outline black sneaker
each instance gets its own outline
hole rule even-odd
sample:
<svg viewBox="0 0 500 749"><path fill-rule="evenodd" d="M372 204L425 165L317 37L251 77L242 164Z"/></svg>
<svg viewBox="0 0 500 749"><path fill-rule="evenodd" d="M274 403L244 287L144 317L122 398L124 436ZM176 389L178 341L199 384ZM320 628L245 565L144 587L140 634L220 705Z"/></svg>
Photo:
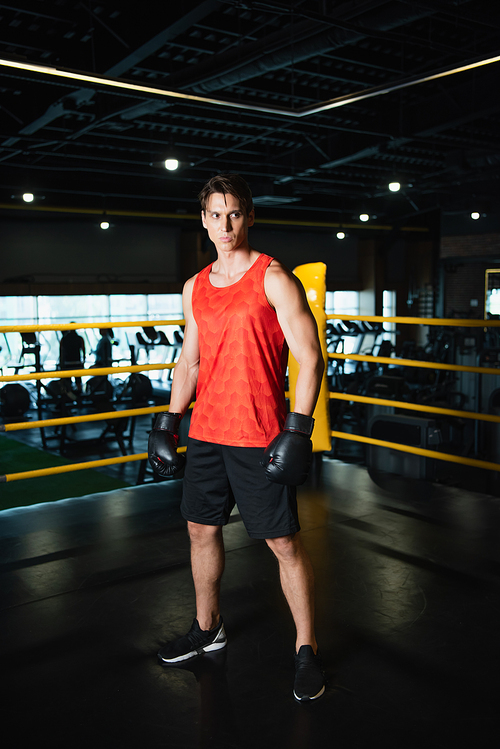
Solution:
<svg viewBox="0 0 500 749"><path fill-rule="evenodd" d="M183 661L204 653L218 650L223 648L227 645L227 640L222 619L221 617L219 623L213 630L204 631L200 629L197 619L194 619L193 624L189 632L185 635L163 646L158 653L158 657L161 663L166 664L171 664Z"/></svg>
<svg viewBox="0 0 500 749"><path fill-rule="evenodd" d="M325 690L324 676L320 664L319 657L314 652L310 645L302 645L295 657L295 678L293 694L296 700L303 702L317 699L322 696Z"/></svg>

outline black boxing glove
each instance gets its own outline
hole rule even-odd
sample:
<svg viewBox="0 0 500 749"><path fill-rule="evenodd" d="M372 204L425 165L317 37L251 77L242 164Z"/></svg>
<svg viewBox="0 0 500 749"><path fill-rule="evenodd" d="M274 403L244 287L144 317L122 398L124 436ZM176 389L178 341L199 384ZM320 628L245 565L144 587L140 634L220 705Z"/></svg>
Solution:
<svg viewBox="0 0 500 749"><path fill-rule="evenodd" d="M184 468L185 464L185 455L177 453L178 433L181 415L177 413L163 412L158 415L153 429L150 433L148 443L148 454L150 465L157 474L164 477L173 476Z"/></svg>
<svg viewBox="0 0 500 749"><path fill-rule="evenodd" d="M305 483L311 463L312 455L312 443L310 438L313 430L314 418L301 414L292 412L287 415L283 431L268 445L260 462L265 469L266 475L269 481L276 483L294 486Z"/></svg>

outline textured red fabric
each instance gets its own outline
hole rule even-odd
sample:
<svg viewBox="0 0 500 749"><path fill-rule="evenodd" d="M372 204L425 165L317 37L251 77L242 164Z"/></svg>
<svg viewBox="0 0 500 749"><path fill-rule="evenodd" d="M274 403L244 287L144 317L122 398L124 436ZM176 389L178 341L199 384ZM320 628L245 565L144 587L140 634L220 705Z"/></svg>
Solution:
<svg viewBox="0 0 500 749"><path fill-rule="evenodd" d="M198 440L233 446L252 447L265 447L282 429L286 416L284 385L288 354L288 349L275 312L269 304L264 291L264 275L273 258L262 253L240 280L228 287L216 288L209 282L210 266L202 270L195 280L192 297L193 314L199 329L200 364L195 405L191 420L189 435Z"/></svg>

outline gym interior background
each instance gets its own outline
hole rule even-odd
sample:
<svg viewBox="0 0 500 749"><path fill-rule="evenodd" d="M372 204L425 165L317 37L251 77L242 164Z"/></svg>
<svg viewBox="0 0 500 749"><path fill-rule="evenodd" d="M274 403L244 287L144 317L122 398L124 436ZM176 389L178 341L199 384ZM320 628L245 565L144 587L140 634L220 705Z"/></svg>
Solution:
<svg viewBox="0 0 500 749"><path fill-rule="evenodd" d="M80 324L86 351L82 389L76 379L1 384L0 401L3 424L169 403L171 369L111 375L104 382L91 376L100 333L84 324L138 321L137 326L110 329L112 366L175 363L182 341L182 325L155 327L155 321L182 318L181 292L184 281L215 258L200 223L197 193L208 178L219 171L238 172L252 185L257 217L250 236L254 246L291 266L320 261L327 266L328 353L363 354L490 369L500 367L498 327L425 325L425 319L498 320L500 313L500 211L498 207L500 154L499 51L500 8L484 0L442 0L436 3L395 0L260 2L252 0L204 0L125 7L109 1L22 0L16 6L0 4L0 325L15 328L0 334L0 363L2 376L58 369L61 330L19 334L15 326ZM340 547L349 533L398 522L400 565L429 565L433 553L457 587L455 612L465 599L459 578L481 568L498 595L498 553L491 537L497 529L498 472L465 465L467 458L500 463L500 424L331 399L331 428L347 434L384 435L404 443L417 415L427 423L417 444L464 458L463 465L419 457L396 460L386 451L335 437L307 494L306 527L313 537L326 506ZM328 379L330 391L447 409L499 415L500 386L496 375L329 358ZM22 508L44 499L92 496L122 519L139 512L130 493L128 502L92 493L129 486L151 498L143 505L170 539L177 482L157 482L143 461L98 467L98 476L122 483L86 485L83 471L57 495L59 477L13 482L19 495L5 506ZM0 438L72 463L145 451L152 415L117 422L96 422L18 431ZM417 548L412 522L460 531L443 539L446 552ZM21 539L30 522L19 508L17 516L4 514L5 532ZM421 325L349 320L348 316L420 317ZM434 710L435 745L447 745L451 728ZM377 718L363 694L367 733L391 712L388 701ZM485 686L471 719L476 731L490 709ZM7 543L4 567L44 556L43 546L18 559ZM402 718L390 717L395 737L409 745ZM310 741L330 725L326 716L318 729L299 724ZM177 562L162 558L149 563L151 575ZM338 614L323 600L320 628ZM76 512L84 526L94 511L85 503ZM398 703L398 679L387 678L388 693ZM65 589L62 584L32 597L40 601ZM164 506L152 492L168 490L171 503ZM126 578L128 565L119 563L115 580ZM357 500L349 494L355 482L363 482ZM434 695L446 714L452 703ZM138 562L134 574L144 574L148 563ZM426 443L432 430L439 433L438 443ZM415 715L399 705L407 722ZM2 461L1 474L14 470ZM246 547L238 535L233 548ZM74 537L75 549L87 541ZM333 658L337 646L325 646Z"/></svg>

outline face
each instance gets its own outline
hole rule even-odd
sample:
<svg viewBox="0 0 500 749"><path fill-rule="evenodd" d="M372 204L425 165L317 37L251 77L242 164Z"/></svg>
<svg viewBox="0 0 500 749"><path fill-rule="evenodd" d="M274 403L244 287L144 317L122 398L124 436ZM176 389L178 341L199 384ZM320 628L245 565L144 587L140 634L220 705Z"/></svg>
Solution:
<svg viewBox="0 0 500 749"><path fill-rule="evenodd" d="M203 226L207 229L209 237L215 245L218 252L228 252L248 246L248 228L254 224L254 210L247 217L236 198L229 194L214 193L209 198L206 213L202 211L201 215Z"/></svg>

